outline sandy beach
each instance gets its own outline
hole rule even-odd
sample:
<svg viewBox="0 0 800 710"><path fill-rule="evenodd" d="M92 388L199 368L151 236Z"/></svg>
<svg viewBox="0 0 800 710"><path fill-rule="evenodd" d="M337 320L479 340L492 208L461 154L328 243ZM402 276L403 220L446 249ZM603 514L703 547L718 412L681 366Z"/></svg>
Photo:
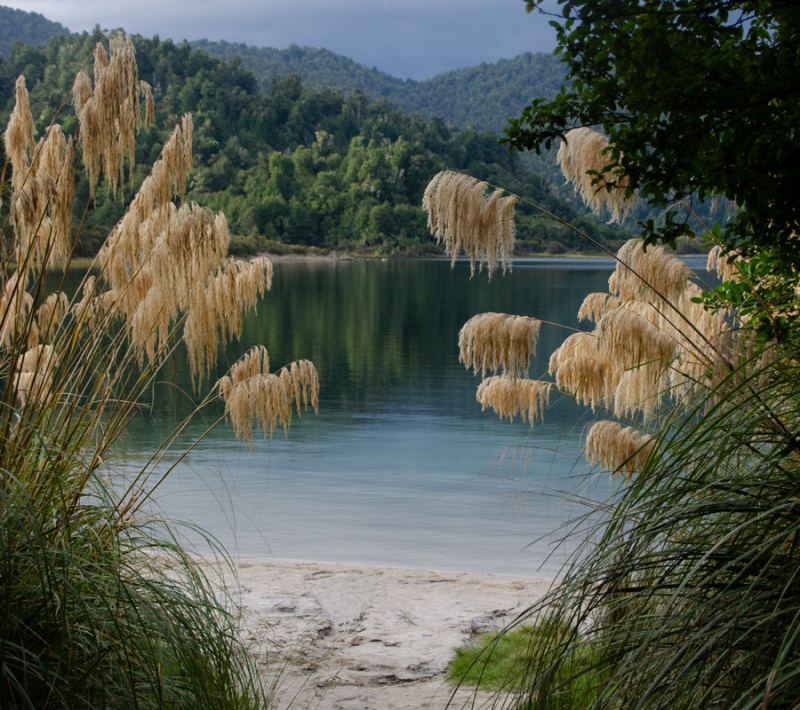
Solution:
<svg viewBox="0 0 800 710"><path fill-rule="evenodd" d="M503 627L545 593L552 580L544 578L368 566L356 564L237 559L244 634L252 642L266 681L276 686L277 708L329 710L409 710L445 708L454 690L443 678L453 650L482 633ZM463 688L452 700L450 707L483 707L492 701L489 697Z"/></svg>

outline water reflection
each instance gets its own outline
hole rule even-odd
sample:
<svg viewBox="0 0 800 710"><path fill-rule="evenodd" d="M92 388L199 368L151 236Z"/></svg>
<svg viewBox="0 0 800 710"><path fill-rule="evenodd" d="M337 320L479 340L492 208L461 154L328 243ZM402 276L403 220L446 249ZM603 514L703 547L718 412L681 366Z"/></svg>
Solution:
<svg viewBox="0 0 800 710"><path fill-rule="evenodd" d="M230 346L220 362L219 373L255 342L267 344L274 368L297 358L313 359L321 380L320 414L296 420L287 440L278 433L272 441L256 441L252 454L234 440L227 425L220 426L164 484L157 501L166 514L204 526L233 551L246 556L330 560L498 572L555 574L564 558L565 550L553 552L552 534L577 509L559 493L577 489L604 497L609 485L603 476L587 480L576 440L589 415L566 400L555 401L544 424L502 423L475 402L476 379L458 363L457 336L462 324L477 312L498 311L529 315L575 327L577 309L587 292L605 289L612 260L526 260L516 263L512 274L470 278L468 264L439 261L400 261L283 262L276 264L273 290L245 324L242 342ZM169 369L172 381L158 386L152 415L136 423L121 450L129 460L153 445L192 405L186 359L179 355ZM549 356L568 332L545 326L531 375L545 373ZM186 433L186 441L197 435L206 424L201 420ZM213 408L204 415L209 422L222 411Z"/></svg>

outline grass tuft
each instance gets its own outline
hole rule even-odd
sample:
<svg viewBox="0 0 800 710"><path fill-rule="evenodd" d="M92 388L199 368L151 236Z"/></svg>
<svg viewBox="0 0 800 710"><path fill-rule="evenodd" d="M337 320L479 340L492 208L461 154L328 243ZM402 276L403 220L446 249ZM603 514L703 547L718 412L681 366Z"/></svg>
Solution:
<svg viewBox="0 0 800 710"><path fill-rule="evenodd" d="M37 140L23 77L16 84L16 106L4 139L9 160L0 179L5 208L0 256L0 707L59 710L67 708L249 710L269 705L253 658L238 634L238 613L231 594L218 579L209 577L179 541L175 527L146 513L145 504L187 452L168 452L188 424L183 421L132 476L115 457L115 444L132 419L148 409L153 384L178 347L187 347L196 386L211 373L221 346L240 334L242 311L251 308L271 283L272 265L264 259L243 263L226 258L229 237L224 216L182 201L187 171L191 168L191 116L183 116L123 218L103 245L95 267L73 295L62 288L77 238L71 227L76 180L88 177L91 194L102 180L113 197L133 162L135 132L152 117L151 90L138 80L133 45L122 33L114 33L95 49L94 84L82 71L72 93L79 121L78 136L67 138L54 123ZM277 379L284 428L292 412L317 403L318 385L313 364L303 360L262 376ZM241 404L236 421L248 430L264 417ZM276 404L262 392L257 404L269 412ZM196 410L222 394L215 386Z"/></svg>
<svg viewBox="0 0 800 710"><path fill-rule="evenodd" d="M514 626L508 629L483 635L474 642L455 651L447 673L448 680L455 685L474 686L482 691L508 693L512 697L523 699L530 667L547 665L570 643L574 642L575 632L567 626L545 621L534 624ZM596 664L596 653L591 645L586 645L566 663L559 664L553 673L553 679L557 688L548 694L541 706L547 710L579 710L587 706L591 692L580 679Z"/></svg>

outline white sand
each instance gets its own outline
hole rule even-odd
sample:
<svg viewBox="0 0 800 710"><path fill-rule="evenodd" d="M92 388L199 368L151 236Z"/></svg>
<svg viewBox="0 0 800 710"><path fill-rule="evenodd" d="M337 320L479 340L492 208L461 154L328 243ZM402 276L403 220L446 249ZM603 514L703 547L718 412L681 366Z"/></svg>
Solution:
<svg viewBox="0 0 800 710"><path fill-rule="evenodd" d="M453 690L443 677L453 650L481 633L503 627L544 594L552 580L542 578L378 567L350 564L245 559L237 561L246 633L256 644L265 677L277 686L278 708L333 710L412 710L446 707ZM463 689L450 707L480 707L490 698Z"/></svg>

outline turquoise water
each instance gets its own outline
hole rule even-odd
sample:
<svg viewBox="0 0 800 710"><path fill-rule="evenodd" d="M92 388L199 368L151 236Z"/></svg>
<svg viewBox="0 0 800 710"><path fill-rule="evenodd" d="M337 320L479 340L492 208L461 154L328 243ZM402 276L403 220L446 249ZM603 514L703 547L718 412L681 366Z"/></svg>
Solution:
<svg viewBox="0 0 800 710"><path fill-rule="evenodd" d="M291 262L276 263L274 288L247 323L242 341L228 349L219 371L257 341L267 345L274 368L299 357L313 360L321 377L320 411L295 420L287 438L277 431L273 440L256 440L252 452L234 438L227 423L217 427L167 479L158 492L157 504L166 515L204 527L232 552L243 556L288 558L522 574L556 574L573 545L556 545L567 520L586 511L578 497L604 498L611 486L605 475L590 474L580 455L579 437L591 414L556 396L543 424L503 423L474 400L479 380L458 364L457 333L466 320L479 312L496 311L530 315L577 328L576 311L587 292L604 290L613 264L605 259L518 260L511 274L470 278L468 264L430 260ZM179 386L165 385L155 395L153 416L136 423L124 445L125 456L136 457L153 444L190 405L180 390L190 390L184 360L177 357L171 376ZM545 373L549 355L568 333L560 328L544 326L531 375ZM188 442L220 413L212 409L181 440ZM196 536L187 531L188 540L203 549Z"/></svg>

